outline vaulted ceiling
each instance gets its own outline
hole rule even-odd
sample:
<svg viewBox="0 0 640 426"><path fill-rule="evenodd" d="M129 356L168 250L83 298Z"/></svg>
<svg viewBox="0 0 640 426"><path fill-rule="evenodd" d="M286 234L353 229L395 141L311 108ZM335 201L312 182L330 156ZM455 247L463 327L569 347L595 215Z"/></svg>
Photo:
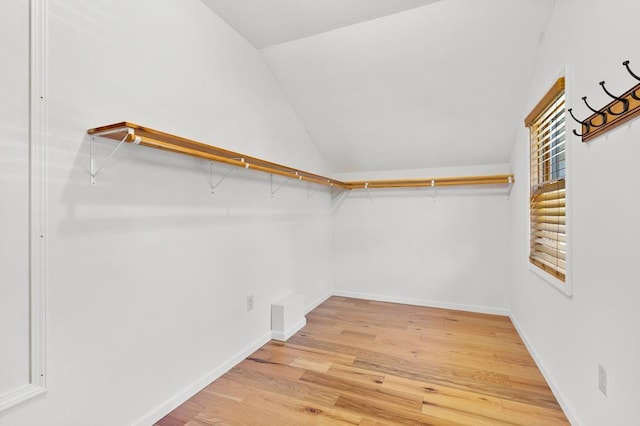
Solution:
<svg viewBox="0 0 640 426"><path fill-rule="evenodd" d="M345 172L507 163L518 126L522 125L522 113L538 49L555 0L280 0L267 2L259 0L202 0L257 47L269 46L262 50L273 73L320 151L335 171Z"/></svg>

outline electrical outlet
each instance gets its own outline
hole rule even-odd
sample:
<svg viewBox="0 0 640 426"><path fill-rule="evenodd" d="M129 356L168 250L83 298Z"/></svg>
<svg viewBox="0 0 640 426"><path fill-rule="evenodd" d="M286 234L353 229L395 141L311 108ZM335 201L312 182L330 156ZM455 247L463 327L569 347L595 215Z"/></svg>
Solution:
<svg viewBox="0 0 640 426"><path fill-rule="evenodd" d="M607 373L605 368L601 365L599 365L598 368L598 377L599 389L606 397L607 393Z"/></svg>
<svg viewBox="0 0 640 426"><path fill-rule="evenodd" d="M247 295L247 311L252 311L254 308L254 297L253 295L249 295L248 297Z"/></svg>

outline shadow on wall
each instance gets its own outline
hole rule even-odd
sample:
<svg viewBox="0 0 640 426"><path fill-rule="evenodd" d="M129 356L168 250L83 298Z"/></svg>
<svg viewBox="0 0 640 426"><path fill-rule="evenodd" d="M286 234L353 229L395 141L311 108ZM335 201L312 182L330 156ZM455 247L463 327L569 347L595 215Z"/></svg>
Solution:
<svg viewBox="0 0 640 426"><path fill-rule="evenodd" d="M110 157L117 144L110 140L96 138L93 142L93 157L97 173L94 186L90 182L90 135L85 135L81 143L69 138L50 136L54 141L49 145L66 147L53 153L52 168L63 169L65 160L71 154L74 158L66 178L53 178L50 183L54 194L59 190L61 199L67 210L59 223L64 233L125 232L130 229L187 227L213 229L245 224L256 226L267 223L294 223L328 213L330 188L318 185L310 186L303 182L276 177L272 187L269 175L249 170L237 169L227 176L228 167L222 164L205 161L125 143ZM211 188L220 181L214 192ZM281 188L273 194L271 193L282 184Z"/></svg>

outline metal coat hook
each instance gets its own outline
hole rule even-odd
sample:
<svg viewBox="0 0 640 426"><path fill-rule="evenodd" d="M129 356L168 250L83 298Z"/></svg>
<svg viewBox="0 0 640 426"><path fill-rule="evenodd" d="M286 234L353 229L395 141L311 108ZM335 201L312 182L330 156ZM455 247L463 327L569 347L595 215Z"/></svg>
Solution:
<svg viewBox="0 0 640 426"><path fill-rule="evenodd" d="M616 116L621 115L627 112L629 107L629 102L627 99L616 96L611 93L606 89L605 85L605 81L601 81L599 84L607 95L616 100L623 103L623 109L621 112L617 113L612 111L611 107L607 108L607 112L612 115Z"/></svg>
<svg viewBox="0 0 640 426"><path fill-rule="evenodd" d="M578 123L585 126L586 128L586 132L587 134L590 130L590 126L589 122L585 122L578 120L575 116L572 111L572 108L570 108L566 111L568 111L573 119ZM575 129L573 129L573 134L579 137L582 137L583 135L577 133Z"/></svg>
<svg viewBox="0 0 640 426"><path fill-rule="evenodd" d="M607 123L607 115L604 113L600 111L596 110L589 105L587 101L587 97L583 95L582 99L589 110L590 110L594 113L600 115L602 118L602 123L599 125L594 125L593 122L589 121L589 124L594 127L600 127Z"/></svg>
<svg viewBox="0 0 640 426"><path fill-rule="evenodd" d="M630 61L628 60L627 60L623 62L623 66L625 66L630 75L636 79L636 80L640 81L640 77L635 74L630 68L629 65Z"/></svg>
<svg viewBox="0 0 640 426"><path fill-rule="evenodd" d="M290 177L286 177L284 181L274 190L273 183L273 174L270 174L271 195L271 198L274 198L274 195L289 181Z"/></svg>
<svg viewBox="0 0 640 426"><path fill-rule="evenodd" d="M630 75L634 78L640 81L640 77L635 74L631 70L629 66L630 61L626 59L623 63ZM640 97L637 93L637 91L633 91L630 95L633 99L640 101Z"/></svg>
<svg viewBox="0 0 640 426"><path fill-rule="evenodd" d="M609 91L606 86L604 81L600 81L599 84L606 95L613 100L598 110L597 110L588 103L586 96L582 97L586 107L593 113L582 122L582 135L573 130L573 134L581 138L582 142L587 142L617 127L631 119L637 116L640 111L640 83L638 83L623 94L618 96ZM640 82L640 76L634 73L629 66L630 60L625 60L622 64L630 75L636 80ZM571 109L567 109L574 119L579 122L573 115Z"/></svg>

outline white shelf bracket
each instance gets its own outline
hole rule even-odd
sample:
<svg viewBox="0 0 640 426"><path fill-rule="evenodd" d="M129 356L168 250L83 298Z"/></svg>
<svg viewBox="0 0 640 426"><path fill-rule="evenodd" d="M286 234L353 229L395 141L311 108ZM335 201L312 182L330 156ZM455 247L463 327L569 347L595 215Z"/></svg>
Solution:
<svg viewBox="0 0 640 426"><path fill-rule="evenodd" d="M514 184L513 179L510 175L508 178L508 188L507 197L509 200L511 192Z"/></svg>
<svg viewBox="0 0 640 426"><path fill-rule="evenodd" d="M434 202L435 202L437 195L437 188L435 184L435 180L433 178L431 181L432 194L432 198Z"/></svg>
<svg viewBox="0 0 640 426"><path fill-rule="evenodd" d="M284 181L274 189L274 179L273 174L270 174L271 197L272 198L274 198L275 194L291 179L287 176Z"/></svg>
<svg viewBox="0 0 640 426"><path fill-rule="evenodd" d="M345 189L337 189L337 191L331 182L330 186L331 200L333 201L346 191Z"/></svg>
<svg viewBox="0 0 640 426"><path fill-rule="evenodd" d="M316 189L311 190L311 182L307 181L306 185L307 191L307 201L309 202L311 198L316 191Z"/></svg>
<svg viewBox="0 0 640 426"><path fill-rule="evenodd" d="M214 161L210 162L210 183L211 193L214 194L217 187L229 176L236 170L235 166L231 165L227 171L218 181L214 183ZM244 159L241 160L244 162Z"/></svg>
<svg viewBox="0 0 640 426"><path fill-rule="evenodd" d="M370 183L366 182L364 188L366 192L367 198L372 202L373 202L373 198L371 196L369 188L369 184Z"/></svg>
<svg viewBox="0 0 640 426"><path fill-rule="evenodd" d="M95 140L95 136L92 136L90 140L90 182L92 186L96 184L96 178L101 171L108 163L121 146L125 143L130 136L133 136L133 144L139 144L141 140L139 136L135 136L134 129L128 129L127 135L120 141L103 162L101 166L97 166L95 157L94 153L94 149L93 145Z"/></svg>

